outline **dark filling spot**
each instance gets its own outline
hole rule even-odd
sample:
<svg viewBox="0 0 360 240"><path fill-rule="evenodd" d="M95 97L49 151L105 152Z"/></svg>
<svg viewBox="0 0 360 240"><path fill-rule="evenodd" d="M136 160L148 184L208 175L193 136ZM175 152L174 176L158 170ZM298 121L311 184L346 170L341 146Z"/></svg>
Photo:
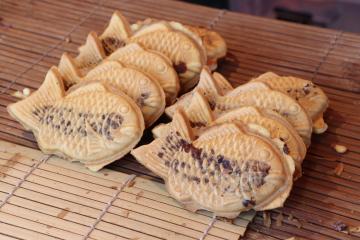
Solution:
<svg viewBox="0 0 360 240"><path fill-rule="evenodd" d="M244 207L248 207L255 206L256 202L254 200L244 199L242 202L242 203Z"/></svg>
<svg viewBox="0 0 360 240"><path fill-rule="evenodd" d="M303 87L303 91L305 95L309 94L312 86L308 83L309 84L307 84Z"/></svg>
<svg viewBox="0 0 360 240"><path fill-rule="evenodd" d="M158 153L158 157L162 158L164 155L164 153L160 152Z"/></svg>
<svg viewBox="0 0 360 240"><path fill-rule="evenodd" d="M209 106L211 110L215 110L216 106L216 103L213 101L209 100L209 102L208 100Z"/></svg>
<svg viewBox="0 0 360 240"><path fill-rule="evenodd" d="M177 64L174 63L173 68L174 66L175 71L179 74L185 73L187 71L187 67L185 63L181 61Z"/></svg>
<svg viewBox="0 0 360 240"><path fill-rule="evenodd" d="M287 144L285 143L283 147L283 149L284 153L288 155L290 152L290 151Z"/></svg>
<svg viewBox="0 0 360 240"><path fill-rule="evenodd" d="M112 53L117 49L121 47L125 46L125 42L113 37L107 37L102 40L102 44L104 48L105 52L106 55L108 56Z"/></svg>
<svg viewBox="0 0 360 240"><path fill-rule="evenodd" d="M148 93L142 93L137 99L136 101L138 106L143 107L145 104L145 100L149 98L150 94Z"/></svg>
<svg viewBox="0 0 360 240"><path fill-rule="evenodd" d="M190 121L190 126L193 128L201 128L206 126L206 123L202 122L196 122Z"/></svg>

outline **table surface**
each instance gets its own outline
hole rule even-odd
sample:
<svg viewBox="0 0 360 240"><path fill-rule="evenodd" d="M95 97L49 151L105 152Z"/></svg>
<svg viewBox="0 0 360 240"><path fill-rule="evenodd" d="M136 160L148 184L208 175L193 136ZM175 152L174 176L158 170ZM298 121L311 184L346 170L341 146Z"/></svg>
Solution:
<svg viewBox="0 0 360 240"><path fill-rule="evenodd" d="M209 8L173 1L153 1L149 0L131 1L107 0L103 1L91 0L74 1L70 0L36 0L24 1L2 0L0 4L0 139L31 147L37 148L33 135L24 131L22 127L8 115L5 108L8 104L17 100L9 94L27 87L34 91L41 83L49 67L58 64L59 58L64 51L76 56L77 48L84 43L87 33L92 30L100 32L104 29L113 11L118 9L132 22L149 17L179 21L183 23L211 28L220 33L225 39L228 45L228 55L218 70L227 77L234 86L241 84L253 77L267 71L273 71L282 75L292 75L311 80L323 88L330 99L330 106L324 117L330 128L325 134L313 136L312 143L303 165L304 176L295 183L293 190L284 207L268 212L272 220L271 227L265 227L262 212L258 213L243 239L285 239L294 236L310 239L360 239L360 233L345 233L336 231L334 226L338 221L350 227L360 226L360 62L360 36L349 33L294 24L240 14L223 10ZM116 170L155 179L157 178L140 165L129 155L109 166ZM341 144L347 146L348 152L344 154L337 154L330 145ZM334 175L334 169L342 163L345 168L340 176ZM280 213L284 217L281 226L275 223Z"/></svg>

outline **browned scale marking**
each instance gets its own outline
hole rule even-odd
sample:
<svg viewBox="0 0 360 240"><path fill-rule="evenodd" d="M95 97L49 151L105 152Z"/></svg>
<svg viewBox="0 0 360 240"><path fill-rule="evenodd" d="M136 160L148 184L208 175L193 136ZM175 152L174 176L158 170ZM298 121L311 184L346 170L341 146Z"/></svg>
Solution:
<svg viewBox="0 0 360 240"><path fill-rule="evenodd" d="M229 185L222 189L222 193L229 192L233 192L240 187L241 183L243 191L252 192L253 187L258 188L265 184L265 177L269 174L270 166L266 163L262 161L256 160L247 161L244 166L240 166L237 161L227 159L226 157L219 154L217 156L212 148L209 152L205 152L202 148L198 148L184 139L180 137L179 132L171 133L165 138L165 144L157 154L159 158L163 159L165 165L173 170L177 174L181 173L183 179L195 182L199 185L202 180L206 184L210 184L209 176L220 176L226 180L230 177L239 177L241 179L234 188ZM175 152L184 152L190 155L195 164L195 168L200 169L202 176L193 176L185 174L183 171L186 167L189 170L193 167L186 162L173 158ZM246 207L257 204L253 199L245 199L242 204ZM245 177L241 178L245 174L252 174L252 178ZM215 171L209 169L211 164L214 164ZM216 182L212 182L211 185L216 188Z"/></svg>
<svg viewBox="0 0 360 240"><path fill-rule="evenodd" d="M50 125L54 129L61 131L65 135L71 135L77 133L79 133L81 137L86 137L88 133L87 134L86 127L86 123L89 123L90 127L96 132L101 135L105 135L108 140L113 140L111 134L110 129L118 129L121 125L123 121L123 117L117 113L101 114L96 114L85 112L74 113L72 108L60 107L47 106L43 106L33 111L33 115L37 117L40 124L45 125ZM75 123L67 119L72 117L71 115L78 115L78 121L80 121L80 124Z"/></svg>

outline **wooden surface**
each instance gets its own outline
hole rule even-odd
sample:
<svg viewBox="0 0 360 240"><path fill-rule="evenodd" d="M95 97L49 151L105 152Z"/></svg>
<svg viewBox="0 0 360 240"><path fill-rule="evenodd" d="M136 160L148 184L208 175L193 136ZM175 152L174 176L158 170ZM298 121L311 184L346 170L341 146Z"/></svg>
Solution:
<svg viewBox="0 0 360 240"><path fill-rule="evenodd" d="M360 61L360 37L354 34L287 23L177 2L144 0L138 1L129 1L109 0L105 1L91 0L74 1L70 0L51 0L23 1L1 0L0 8L0 138L9 141L33 148L37 147L32 135L28 133L6 113L6 105L17 100L9 94L28 86L32 91L41 84L45 73L51 65L57 64L61 54L65 51L75 54L77 47L83 43L87 34L90 30L101 32L115 9L121 10L130 21L151 17L180 21L187 24L204 26L213 28L223 36L228 44L229 54L218 70L231 80L234 86L245 82L252 77L267 71L273 71L279 74L296 76L312 80L323 88L330 99L330 107L324 116L330 128L325 134L313 137L312 144L303 166L304 175L296 184L284 208L271 211L272 224L270 228L264 226L262 212L258 214L247 233L245 239L284 239L295 236L311 239L360 239L360 233L346 233L335 231L334 224L338 221L350 226L360 226ZM154 177L130 157L125 157L109 167L127 173L133 173L149 178ZM347 146L349 151L342 155L335 152L330 146L336 143ZM334 175L334 168L343 162L344 170L340 176ZM280 227L275 222L279 212L285 217Z"/></svg>
<svg viewBox="0 0 360 240"><path fill-rule="evenodd" d="M163 184L112 170L104 169L96 173L90 172L78 163L71 163L53 156L48 156L36 150L0 140L0 239L7 237L17 239L35 240L44 239L64 239L68 240L87 239L97 240L128 239L140 239L195 240L204 235L205 230L209 228L206 239L211 240L237 239L244 234L246 227L253 217L255 212L243 213L231 223L223 220L217 219L210 229L209 225L213 220L209 212L192 213L184 209L167 193Z"/></svg>

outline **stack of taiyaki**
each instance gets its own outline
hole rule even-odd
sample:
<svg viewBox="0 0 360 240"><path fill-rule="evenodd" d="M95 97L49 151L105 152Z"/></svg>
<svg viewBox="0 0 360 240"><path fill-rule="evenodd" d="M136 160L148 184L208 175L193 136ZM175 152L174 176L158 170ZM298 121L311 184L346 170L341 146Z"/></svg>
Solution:
<svg viewBox="0 0 360 240"><path fill-rule="evenodd" d="M91 170L96 171L127 154L138 143L142 136L145 128L150 126L162 115L166 106L174 103L180 91L184 92L196 85L199 79L201 69L207 64L208 54L211 59L212 67L216 66L217 59L226 56L226 43L217 33L204 29L189 26L185 26L180 23L147 19L132 26L128 22L119 12L115 12L105 30L99 36L94 31L88 34L85 44L79 48L79 54L75 57L71 57L67 52L62 55L59 65L50 69L41 87L29 97L8 107L9 113L27 129L33 132L41 150L46 153L59 155L71 161L79 161L85 164Z"/></svg>
<svg viewBox="0 0 360 240"><path fill-rule="evenodd" d="M98 36L94 31L89 34L85 44L79 48L79 56L73 57L66 53L62 55L59 65L50 69L41 87L27 98L8 106L9 113L27 129L33 132L42 151L61 156L72 161L80 161L90 169L96 171L130 152L139 162L164 179L169 193L189 210L205 209L213 212L218 216L234 218L241 212L249 209L264 210L282 206L292 188L293 182L302 175L301 166L311 141L311 133L323 133L327 127L322 116L328 105L328 99L322 90L309 81L293 77L283 77L269 72L235 88L219 73L210 73L217 67L217 61L226 55L226 43L220 35L207 29L183 25L179 23L152 19L147 19L131 25L119 12L115 12L103 33ZM142 137L144 129L153 124L165 112L173 120L169 123L156 126L153 130L154 140L149 144L134 148ZM180 92L185 93L178 98Z"/></svg>
<svg viewBox="0 0 360 240"><path fill-rule="evenodd" d="M327 129L322 117L328 105L328 99L322 90L309 81L293 77L282 77L270 72L253 79L247 83L234 88L218 73L212 74L206 66L202 71L198 85L190 92L180 97L175 104L166 108L165 113L173 119L170 123L158 125L152 130L155 140L149 144L132 150L132 155L140 162L163 179L170 194L190 210L206 209L213 212L218 216L233 218L243 211L251 209L265 210L281 207L288 196L294 181L302 175L301 166L311 139L312 132L321 133Z"/></svg>

